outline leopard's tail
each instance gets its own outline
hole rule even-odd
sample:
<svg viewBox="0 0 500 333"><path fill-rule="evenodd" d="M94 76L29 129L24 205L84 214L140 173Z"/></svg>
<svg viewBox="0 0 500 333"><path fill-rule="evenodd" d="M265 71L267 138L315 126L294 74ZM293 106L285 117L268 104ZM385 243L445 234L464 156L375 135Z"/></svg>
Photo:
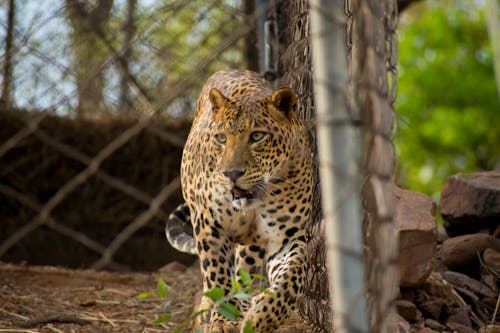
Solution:
<svg viewBox="0 0 500 333"><path fill-rule="evenodd" d="M187 204L183 203L176 208L170 215L166 225L165 232L168 242L176 249L182 252L197 255L196 242L192 234L192 226L189 208Z"/></svg>

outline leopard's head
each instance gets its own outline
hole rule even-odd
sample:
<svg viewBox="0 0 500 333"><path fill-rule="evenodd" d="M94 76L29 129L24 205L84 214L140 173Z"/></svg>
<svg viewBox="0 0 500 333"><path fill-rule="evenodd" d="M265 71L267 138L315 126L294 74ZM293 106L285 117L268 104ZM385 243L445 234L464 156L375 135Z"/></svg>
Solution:
<svg viewBox="0 0 500 333"><path fill-rule="evenodd" d="M295 147L298 133L296 129L300 121L295 111L297 99L295 94L291 88L283 87L273 92L271 96L263 98L241 100L232 100L223 95L219 90L212 88L209 93L209 98L212 108L213 127L210 132L214 134L211 138L217 158L216 172L220 173L220 178L231 192L234 200L263 198L265 194L273 191L273 184L286 178L288 174L288 164L293 160Z"/></svg>

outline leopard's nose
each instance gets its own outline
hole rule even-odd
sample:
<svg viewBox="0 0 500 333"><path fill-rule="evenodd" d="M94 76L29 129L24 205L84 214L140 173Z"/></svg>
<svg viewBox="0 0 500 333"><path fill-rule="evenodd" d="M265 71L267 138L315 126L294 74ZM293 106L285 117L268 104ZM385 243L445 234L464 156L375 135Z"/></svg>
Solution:
<svg viewBox="0 0 500 333"><path fill-rule="evenodd" d="M245 173L245 170L237 169L231 169L229 170L225 170L224 169L223 174L232 181L234 182Z"/></svg>

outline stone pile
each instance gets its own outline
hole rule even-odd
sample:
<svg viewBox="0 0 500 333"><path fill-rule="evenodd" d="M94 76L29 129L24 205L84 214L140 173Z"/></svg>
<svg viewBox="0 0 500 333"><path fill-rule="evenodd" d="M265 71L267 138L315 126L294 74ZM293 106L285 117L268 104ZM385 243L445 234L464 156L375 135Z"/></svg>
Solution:
<svg viewBox="0 0 500 333"><path fill-rule="evenodd" d="M399 332L425 333L440 332L470 333L474 332L493 333L500 333L500 311L499 307L500 283L500 172L484 172L471 174L458 174L448 178L442 189L441 198L441 215L443 219L443 225L435 223L436 206L432 199L422 194L395 188L395 194L397 200L395 218L399 228L400 246L400 296L397 302Z"/></svg>

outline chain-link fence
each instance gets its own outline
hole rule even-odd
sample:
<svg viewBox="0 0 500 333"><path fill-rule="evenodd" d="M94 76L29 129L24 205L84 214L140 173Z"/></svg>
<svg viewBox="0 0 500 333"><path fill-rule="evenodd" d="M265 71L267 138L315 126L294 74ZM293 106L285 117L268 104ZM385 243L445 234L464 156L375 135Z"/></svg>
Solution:
<svg viewBox="0 0 500 333"><path fill-rule="evenodd" d="M11 0L0 3L0 39L3 51L1 60L0 147L0 259L8 261L115 269L155 269L170 260L163 234L164 223L170 211L182 201L178 175L182 148L189 126L186 116L193 110L199 89L209 75L222 68L246 68L264 71L276 86L285 85L293 87L298 97L299 113L310 127L314 147L316 120L311 50L310 8L307 0L239 1L230 0L190 1L105 0L87 1L70 0L24 1ZM396 1L373 1L345 0L343 12L331 13L332 26L345 26L349 81L344 95L353 117L352 126L363 126L366 132L366 155L361 169L366 170L363 192L365 247L368 285L373 332L385 331L397 285L395 270L395 234L392 223L393 205L391 179L394 164L391 134L394 113L392 107L396 90L396 70L397 50L395 37ZM301 311L317 332L328 332L332 329L325 243L317 186L315 190L315 222L309 231L309 255L311 267L307 274L308 287Z"/></svg>
<svg viewBox="0 0 500 333"><path fill-rule="evenodd" d="M0 193L1 211L0 256L1 260L46 264L61 264L76 267L153 269L169 261L162 230L168 213L182 201L178 176L183 143L189 128L189 121L183 119L193 111L199 88L210 74L217 70L230 67L243 68L256 65L244 63L255 47L254 9L233 1L114 1L110 0L90 1L52 0L48 1L11 1L0 4L2 54L1 63L2 73L0 149ZM155 254L146 259L139 257L146 252ZM179 257L185 261L193 260L188 257Z"/></svg>
<svg viewBox="0 0 500 333"><path fill-rule="evenodd" d="M392 105L395 99L397 83L397 41L395 35L397 19L396 1L367 1L345 0L343 10L325 14L331 21L322 29L328 33L343 26L345 30L348 82L347 87L329 87L329 89L342 89L352 119L347 125L355 128L362 126L365 130L365 157L358 168L365 171L363 191L365 254L365 260L371 322L370 332L391 332L390 321L398 286L397 239L392 217L394 206L391 178L394 165L394 154L391 136L393 127L394 113ZM308 1L283 1L280 10L284 23L281 27L280 71L280 83L291 85L297 91L301 114L311 128L313 141L315 137L316 114L313 94L314 88L312 76L312 62L311 50L310 9ZM308 287L300 310L317 332L330 332L333 328L328 281L327 254L324 235L325 229L321 219L319 204L319 186L315 190L316 214L309 235L309 258L310 268L307 275ZM350 170L334 170L338 177L348 177ZM345 197L358 190L348 184ZM331 202L332 207L340 207L344 202ZM345 221L345 223L356 223L356 221Z"/></svg>

